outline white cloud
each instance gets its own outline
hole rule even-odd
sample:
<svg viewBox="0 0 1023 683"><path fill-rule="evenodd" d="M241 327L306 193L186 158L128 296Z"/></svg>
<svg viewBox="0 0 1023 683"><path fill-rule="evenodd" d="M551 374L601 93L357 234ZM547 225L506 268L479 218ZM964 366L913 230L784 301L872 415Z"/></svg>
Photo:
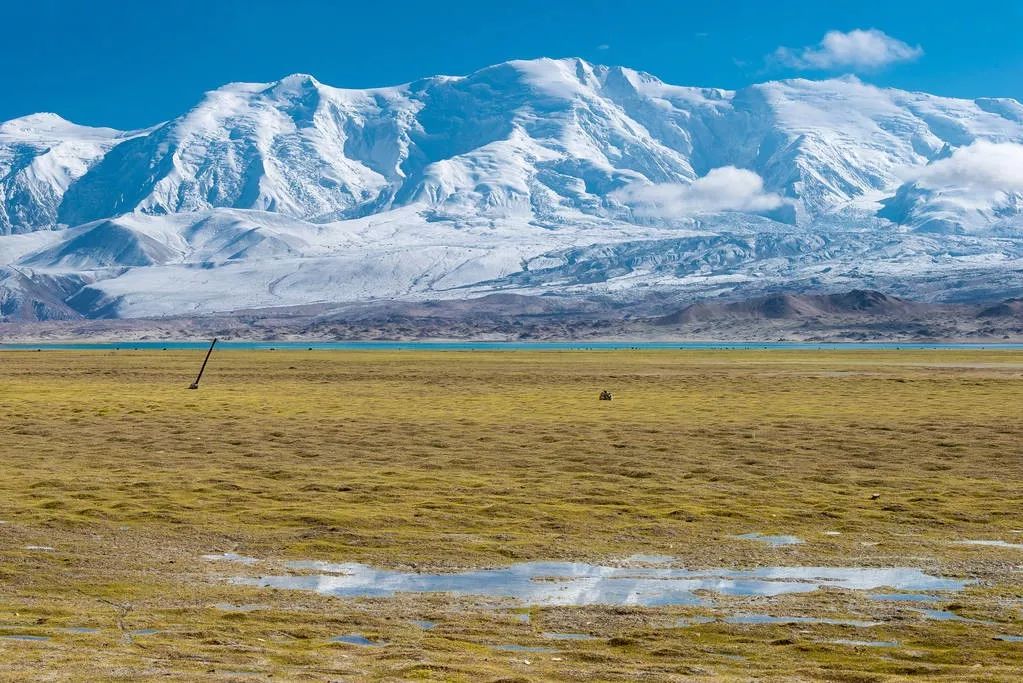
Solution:
<svg viewBox="0 0 1023 683"><path fill-rule="evenodd" d="M977 141L968 146L958 148L948 157L936 161L921 168L908 170L904 175L905 180L916 183L925 189L938 190L963 189L986 194L1023 192L1023 145L1014 143L997 143L986 141Z"/></svg>
<svg viewBox="0 0 1023 683"><path fill-rule="evenodd" d="M637 216L649 218L667 218L722 211L762 212L779 208L786 202L777 194L765 192L762 178L756 172L729 166L714 169L687 185L671 183L657 184L631 184L614 192L612 197L631 207Z"/></svg>
<svg viewBox="0 0 1023 683"><path fill-rule="evenodd" d="M799 69L833 70L838 69L869 70L876 69L898 62L912 61L923 55L923 49L919 46L912 46L877 29L857 29L847 32L829 31L817 45L794 49L780 46L768 60Z"/></svg>
<svg viewBox="0 0 1023 683"><path fill-rule="evenodd" d="M610 45L610 44L605 43L603 44L598 45L597 49L603 51L609 50L611 46Z"/></svg>

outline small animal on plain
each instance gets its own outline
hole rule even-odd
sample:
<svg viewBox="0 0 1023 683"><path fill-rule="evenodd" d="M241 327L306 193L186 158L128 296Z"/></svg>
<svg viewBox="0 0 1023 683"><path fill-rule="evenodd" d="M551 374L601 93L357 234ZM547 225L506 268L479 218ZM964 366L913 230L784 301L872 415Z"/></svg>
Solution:
<svg viewBox="0 0 1023 683"><path fill-rule="evenodd" d="M612 393L606 390L602 390L599 396L599 400L604 401L610 401L614 399Z"/></svg>

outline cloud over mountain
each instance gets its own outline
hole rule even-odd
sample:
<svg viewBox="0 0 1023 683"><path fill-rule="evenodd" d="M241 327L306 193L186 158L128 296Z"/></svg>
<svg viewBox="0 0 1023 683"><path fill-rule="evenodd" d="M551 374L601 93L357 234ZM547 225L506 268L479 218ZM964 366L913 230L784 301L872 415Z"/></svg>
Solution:
<svg viewBox="0 0 1023 683"><path fill-rule="evenodd" d="M730 166L711 169L706 175L688 184L671 183L649 184L631 184L612 193L616 199L631 207L635 215L646 218L669 219L675 217L724 211L737 211L755 213L772 210L781 206L785 200L777 194L765 191L763 179L755 172Z"/></svg>
<svg viewBox="0 0 1023 683"><path fill-rule="evenodd" d="M877 29L856 29L846 32L834 30L828 32L818 44L796 49L781 46L771 56L770 61L793 68L815 70L873 70L896 63L916 60L924 54L921 46L912 46Z"/></svg>
<svg viewBox="0 0 1023 683"><path fill-rule="evenodd" d="M950 156L933 162L924 167L907 170L905 176L908 180L916 182L919 186L934 190L965 189L983 193L1004 192L1023 192L1023 144L995 142L981 140L955 150Z"/></svg>

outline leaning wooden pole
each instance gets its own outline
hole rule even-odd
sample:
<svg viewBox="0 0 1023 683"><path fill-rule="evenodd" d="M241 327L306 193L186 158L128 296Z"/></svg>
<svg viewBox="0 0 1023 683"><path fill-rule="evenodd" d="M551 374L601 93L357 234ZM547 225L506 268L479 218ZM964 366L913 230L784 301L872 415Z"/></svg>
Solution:
<svg viewBox="0 0 1023 683"><path fill-rule="evenodd" d="M199 388L199 384L209 359L218 340L217 338L214 338L209 348L195 381L188 388L195 391Z"/></svg>

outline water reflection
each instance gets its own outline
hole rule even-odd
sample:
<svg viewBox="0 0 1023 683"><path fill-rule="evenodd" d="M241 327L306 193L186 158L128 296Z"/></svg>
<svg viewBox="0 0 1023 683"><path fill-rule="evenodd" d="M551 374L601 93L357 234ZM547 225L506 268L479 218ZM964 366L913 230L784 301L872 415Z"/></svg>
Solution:
<svg viewBox="0 0 1023 683"><path fill-rule="evenodd" d="M969 582L930 575L912 568L793 567L767 567L748 570L713 569L709 570L691 570L667 567L616 567L566 562L528 562L501 568L441 574L417 573L378 569L358 563L334 564L319 562L294 562L288 568L321 572L314 574L234 578L233 583L240 585L302 590L344 597L388 597L398 593L447 593L513 599L532 605L570 605L615 604L648 606L705 604L696 591L705 591L732 596L767 596L811 592L823 587L857 590L876 590L884 587L912 591L926 590L957 591Z"/></svg>

